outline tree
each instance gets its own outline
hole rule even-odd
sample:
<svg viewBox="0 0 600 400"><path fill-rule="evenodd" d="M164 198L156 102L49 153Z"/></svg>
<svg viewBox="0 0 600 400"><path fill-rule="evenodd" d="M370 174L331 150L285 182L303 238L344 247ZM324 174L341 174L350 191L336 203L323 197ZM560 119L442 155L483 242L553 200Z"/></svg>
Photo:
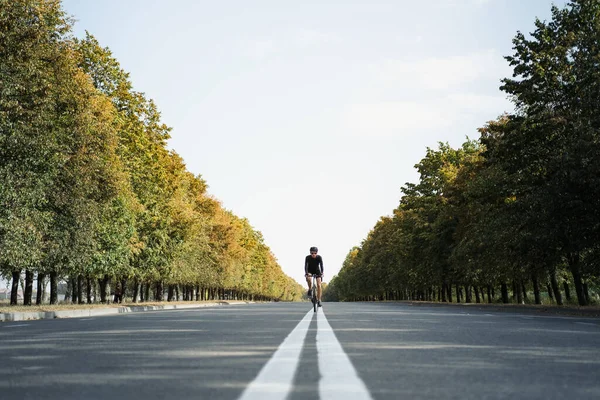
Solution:
<svg viewBox="0 0 600 400"><path fill-rule="evenodd" d="M512 95L520 113L511 117L512 122L521 126L503 139L505 164L509 173L522 179L525 192L518 193L518 199L527 199L538 207L538 213L545 216L545 226L550 227L560 242L560 249L568 264L573 276L580 306L587 304L584 283L586 269L585 260L589 250L597 245L596 239L600 233L600 115L600 69L597 62L600 57L600 2L585 0L570 1L564 9L552 7L552 20L548 22L536 20L536 28L529 39L519 32L513 40L515 54L506 58L514 68L513 79L504 79L502 89Z"/></svg>
<svg viewBox="0 0 600 400"><path fill-rule="evenodd" d="M65 138L57 110L59 103L57 90L63 76L57 74L56 65L61 64L65 57L62 43L70 30L70 22L61 10L58 1L39 1L18 0L9 2L4 0L0 4L0 68L0 151L0 268L3 274L12 274L13 282L11 304L16 304L17 286L22 269L37 268L45 256L49 226L54 217L48 206L55 182L64 164L66 155L63 146Z"/></svg>

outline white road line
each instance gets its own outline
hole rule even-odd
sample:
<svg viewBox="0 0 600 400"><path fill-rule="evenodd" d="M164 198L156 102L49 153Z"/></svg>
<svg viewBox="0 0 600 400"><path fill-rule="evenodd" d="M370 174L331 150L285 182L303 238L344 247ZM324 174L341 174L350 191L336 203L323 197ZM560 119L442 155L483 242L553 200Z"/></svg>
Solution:
<svg viewBox="0 0 600 400"><path fill-rule="evenodd" d="M314 311L311 309L286 338L278 348L271 358L263 367L257 376L244 391L238 400L284 400L292 389L294 376L299 362L301 352L305 339Z"/></svg>
<svg viewBox="0 0 600 400"><path fill-rule="evenodd" d="M574 322L577 324L589 326L596 326L599 324L594 323L582 322Z"/></svg>
<svg viewBox="0 0 600 400"><path fill-rule="evenodd" d="M317 314L317 337L316 337L318 356L318 363L321 376L319 383L319 396L321 400L345 400L349 399L358 400L373 400L363 381L358 376L350 360L337 339L322 310L320 308Z"/></svg>

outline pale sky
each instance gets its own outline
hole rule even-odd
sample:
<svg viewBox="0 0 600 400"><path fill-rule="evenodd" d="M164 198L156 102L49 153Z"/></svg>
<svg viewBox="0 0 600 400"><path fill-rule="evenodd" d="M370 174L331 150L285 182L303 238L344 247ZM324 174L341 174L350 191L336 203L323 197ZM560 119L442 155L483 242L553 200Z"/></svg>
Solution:
<svg viewBox="0 0 600 400"><path fill-rule="evenodd" d="M512 54L512 39L517 31L531 32L535 17L549 19L551 0L296 1L104 0L65 0L62 7L76 18L75 35L81 37L87 29L105 47L109 47L138 90L157 103L165 123L173 128L169 147L183 157L190 172L202 175L209 185L209 192L237 216L246 218L260 232L286 274L303 283L303 261L311 246L318 246L324 261L326 283L338 272L349 250L363 241L381 216L390 215L399 202L403 184L419 180L414 165L440 140L458 148L468 138L478 138L477 128L513 107L499 89L500 79L513 73L502 56ZM553 2L562 7L565 0Z"/></svg>

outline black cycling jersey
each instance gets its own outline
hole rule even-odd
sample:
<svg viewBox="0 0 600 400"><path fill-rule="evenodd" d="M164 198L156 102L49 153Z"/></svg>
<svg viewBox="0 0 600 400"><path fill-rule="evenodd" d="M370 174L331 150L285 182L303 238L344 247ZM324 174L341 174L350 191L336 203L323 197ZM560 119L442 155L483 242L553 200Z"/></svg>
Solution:
<svg viewBox="0 0 600 400"><path fill-rule="evenodd" d="M322 275L324 271L323 262L322 257L319 255L315 255L317 256L313 258L311 255L307 255L305 261L305 274L309 274L307 273L313 274Z"/></svg>

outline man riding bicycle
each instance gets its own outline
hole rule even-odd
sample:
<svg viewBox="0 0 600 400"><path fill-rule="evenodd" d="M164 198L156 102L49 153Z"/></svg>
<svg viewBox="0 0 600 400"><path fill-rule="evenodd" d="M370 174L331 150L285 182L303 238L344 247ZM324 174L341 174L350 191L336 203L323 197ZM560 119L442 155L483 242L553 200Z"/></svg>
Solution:
<svg viewBox="0 0 600 400"><path fill-rule="evenodd" d="M310 247L310 255L306 256L304 270L305 268L305 275L308 286L308 297L310 298L312 294L312 281L311 279L312 275L315 275L317 280L317 294L318 306L321 307L321 284L324 270L322 257L318 255L318 251L317 247Z"/></svg>

